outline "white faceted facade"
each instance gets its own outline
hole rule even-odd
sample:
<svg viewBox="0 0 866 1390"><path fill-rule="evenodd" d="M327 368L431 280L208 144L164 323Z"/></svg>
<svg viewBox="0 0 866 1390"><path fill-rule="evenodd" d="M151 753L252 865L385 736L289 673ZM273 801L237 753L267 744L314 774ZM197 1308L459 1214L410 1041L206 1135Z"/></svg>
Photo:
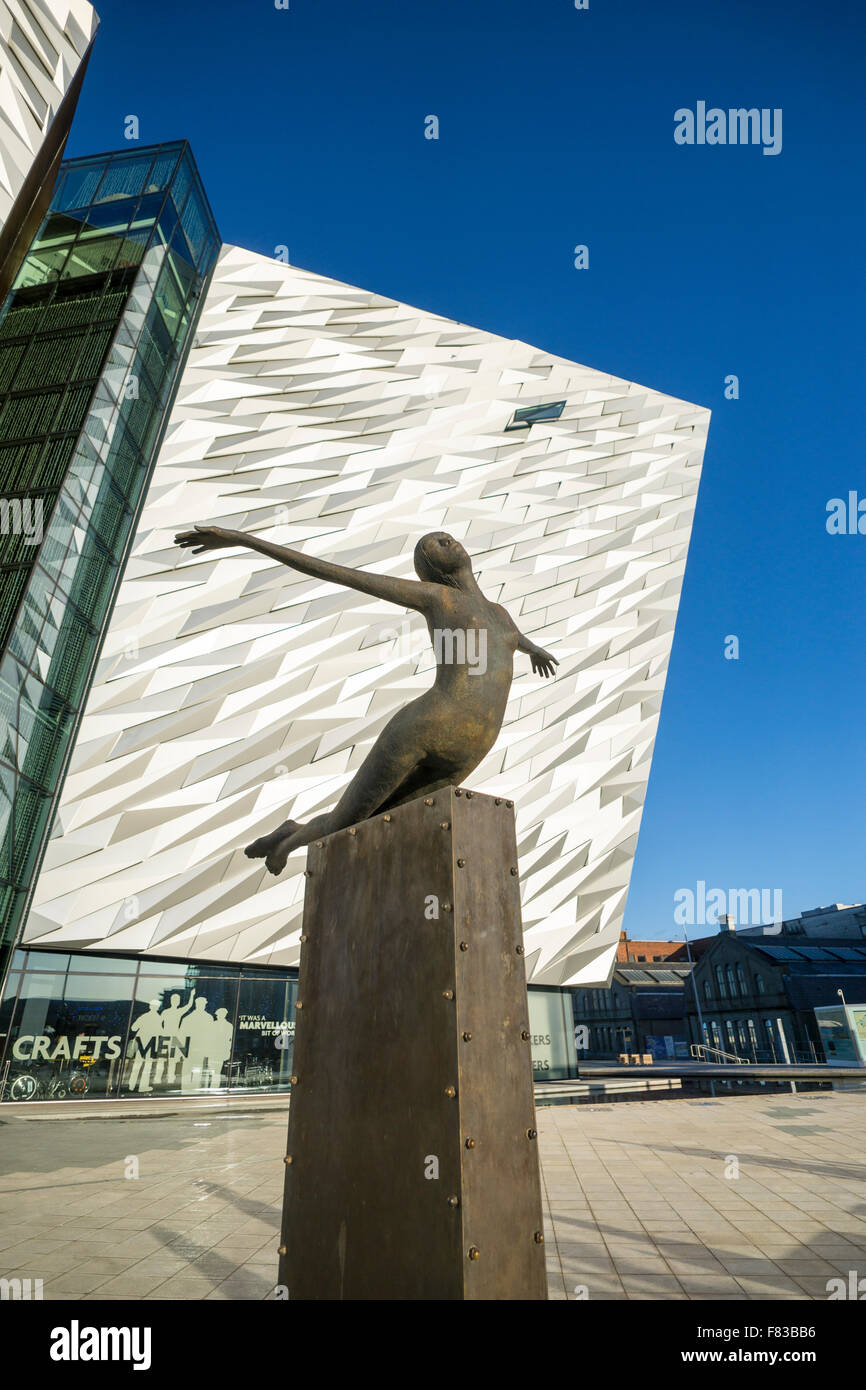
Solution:
<svg viewBox="0 0 866 1390"><path fill-rule="evenodd" d="M0 0L0 230L5 225L60 105L93 39L99 21L93 7L84 0Z"/></svg>
<svg viewBox="0 0 866 1390"><path fill-rule="evenodd" d="M422 619L361 594L311 579L261 556L233 550L193 556L172 544L176 530L205 522L246 530L341 563L414 579L412 548L424 532L446 530L465 543L485 594L504 604L521 630L560 659L556 679L539 680L519 653L503 732L468 784L516 803L528 977L537 984L604 983L611 972L625 904L674 629L709 417L707 411L604 373L237 248L226 247L218 264L149 493L77 742L24 938L31 944L274 965L298 963L305 854L296 853L279 879L243 855L243 846L287 816L300 821L333 806L391 714L433 682L434 664ZM565 400L560 419L506 432L517 408Z"/></svg>

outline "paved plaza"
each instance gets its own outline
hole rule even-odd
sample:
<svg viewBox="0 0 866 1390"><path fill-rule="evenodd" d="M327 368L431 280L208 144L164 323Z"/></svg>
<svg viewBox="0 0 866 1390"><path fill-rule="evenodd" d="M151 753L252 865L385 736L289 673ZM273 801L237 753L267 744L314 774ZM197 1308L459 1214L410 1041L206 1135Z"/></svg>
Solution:
<svg viewBox="0 0 866 1390"><path fill-rule="evenodd" d="M819 1093L541 1107L538 1114L545 1195L546 1244L551 1299L825 1299L830 1278L866 1277L866 1093ZM84 1119L72 1108L5 1106L0 1111L0 1277L42 1279L44 1299L267 1299L275 1284L287 1102L276 1098L230 1106L180 1106L171 1113L89 1107Z"/></svg>

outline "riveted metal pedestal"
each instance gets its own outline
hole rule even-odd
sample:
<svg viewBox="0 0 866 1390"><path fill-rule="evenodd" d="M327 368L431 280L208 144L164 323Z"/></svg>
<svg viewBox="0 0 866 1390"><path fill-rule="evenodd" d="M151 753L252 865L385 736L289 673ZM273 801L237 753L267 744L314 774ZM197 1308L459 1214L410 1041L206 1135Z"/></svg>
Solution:
<svg viewBox="0 0 866 1390"><path fill-rule="evenodd" d="M296 1024L279 1278L292 1300L545 1299L546 1285L540 1186L513 809L504 801L450 787L310 845Z"/></svg>

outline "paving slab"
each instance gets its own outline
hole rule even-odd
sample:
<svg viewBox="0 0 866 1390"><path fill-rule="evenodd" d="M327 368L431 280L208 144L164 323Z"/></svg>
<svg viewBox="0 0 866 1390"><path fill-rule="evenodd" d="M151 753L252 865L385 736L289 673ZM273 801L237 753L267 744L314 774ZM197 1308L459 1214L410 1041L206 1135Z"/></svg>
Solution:
<svg viewBox="0 0 866 1390"><path fill-rule="evenodd" d="M866 1279L866 1093L825 1093L786 1097L732 1096L712 1102L660 1099L597 1106L559 1105L538 1108L550 1300L723 1300L825 1299L828 1280L850 1272ZM89 1108L86 1118L67 1105L62 1112L3 1106L4 1138L0 1165L0 1276L42 1279L45 1300L261 1300L275 1297L287 1103L248 1101L242 1109L179 1106L170 1113Z"/></svg>

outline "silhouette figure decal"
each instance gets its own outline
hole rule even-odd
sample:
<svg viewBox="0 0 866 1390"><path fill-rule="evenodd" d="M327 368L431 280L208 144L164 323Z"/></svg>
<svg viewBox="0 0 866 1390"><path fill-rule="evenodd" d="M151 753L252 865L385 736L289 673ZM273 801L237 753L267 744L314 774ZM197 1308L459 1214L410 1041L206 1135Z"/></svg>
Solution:
<svg viewBox="0 0 866 1390"><path fill-rule="evenodd" d="M226 1008L218 1008L215 1015L207 1012L207 999L192 990L188 1002L182 1006L179 993L171 993L169 1004L160 1011L160 999L152 999L147 1008L131 1025L131 1051L133 1059L128 1086L129 1091L145 1094L153 1092L152 1071L155 1062L154 1082L163 1080L167 1087L175 1086L179 1066L181 1093L186 1094L203 1089L220 1089L224 1072L231 1054L233 1031Z"/></svg>

